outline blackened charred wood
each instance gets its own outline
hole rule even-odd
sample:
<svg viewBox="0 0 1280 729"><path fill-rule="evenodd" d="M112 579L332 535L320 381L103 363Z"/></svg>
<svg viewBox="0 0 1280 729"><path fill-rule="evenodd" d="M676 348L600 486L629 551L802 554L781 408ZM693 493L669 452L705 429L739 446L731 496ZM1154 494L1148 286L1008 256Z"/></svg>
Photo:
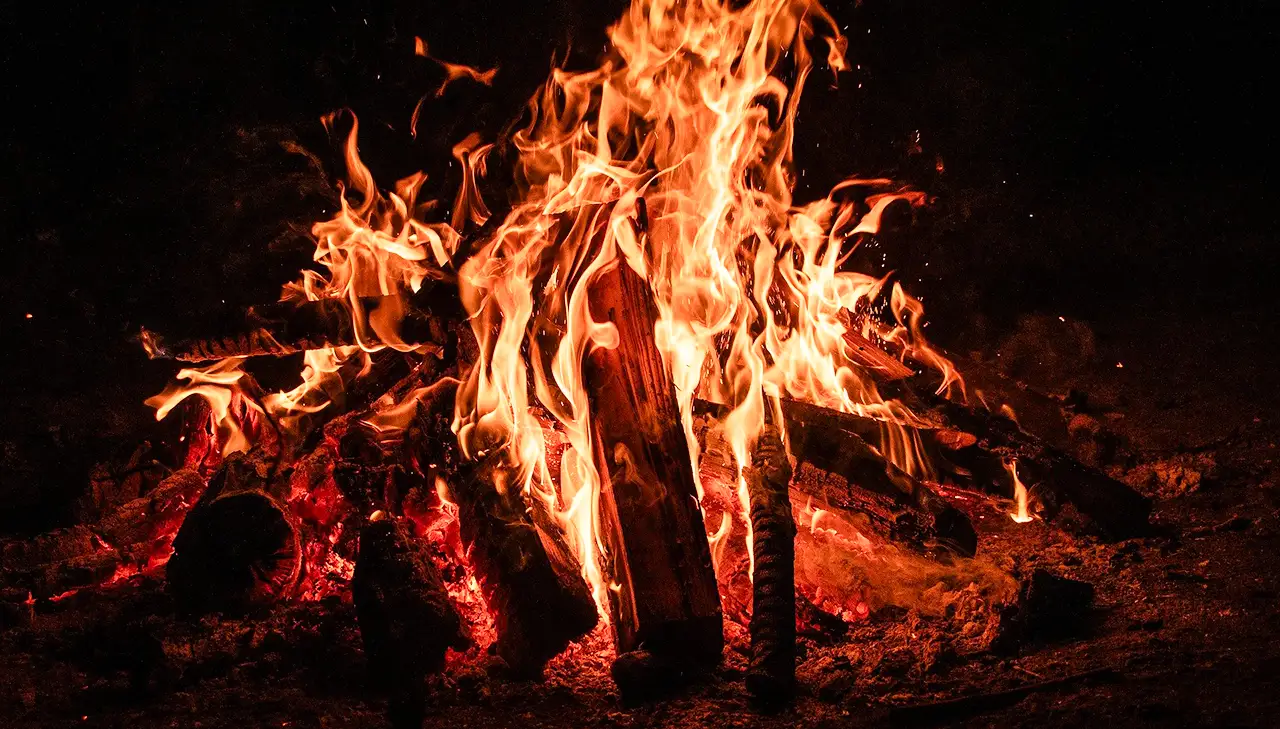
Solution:
<svg viewBox="0 0 1280 729"><path fill-rule="evenodd" d="M460 316L460 305L451 286L427 283L415 294L359 297L354 304L348 299L331 298L302 302L281 302L252 307L240 315L231 315L214 331L195 336L171 337L144 329L140 337L150 358L200 362L240 356L282 356L306 350L361 344L366 345L390 344L376 330L395 331L395 338L410 345L443 344L447 338L447 322Z"/></svg>
<svg viewBox="0 0 1280 729"><path fill-rule="evenodd" d="M672 660L668 657L641 649L618 655L611 666L610 674L618 690L623 704L631 706L665 697L687 685L703 671L699 666Z"/></svg>
<svg viewBox="0 0 1280 729"><path fill-rule="evenodd" d="M0 585L28 591L36 598L49 598L103 583L115 576L119 568L146 569L165 555L168 545L188 509L204 489L204 481L193 471L184 469L171 475L149 492L120 506L96 524L57 530L38 537L0 543Z"/></svg>
<svg viewBox="0 0 1280 729"><path fill-rule="evenodd" d="M977 535L968 517L922 483L891 463L867 443L868 438L878 438L882 426L874 420L784 398L781 402L791 447L798 464L790 490L801 499L814 499L820 507L856 512L867 519L867 527L888 540L919 547L937 543L968 557L976 552ZM704 454L700 462L703 477L734 480L732 461L725 444L711 438L712 431L703 427ZM726 413L725 407L697 400L694 409L714 416Z"/></svg>
<svg viewBox="0 0 1280 729"><path fill-rule="evenodd" d="M182 469L170 475L150 492L123 505L98 523L94 529L104 542L118 550L129 564L140 569L148 566L148 562L162 556L178 531L189 509L195 504L205 488L205 480L193 469Z"/></svg>
<svg viewBox="0 0 1280 729"><path fill-rule="evenodd" d="M540 674L547 661L593 629L599 619L595 606L581 574L555 570L523 500L513 471L503 463L499 452L479 462L469 463L450 491L457 503L460 533L496 626L496 651L516 676L533 677Z"/></svg>
<svg viewBox="0 0 1280 729"><path fill-rule="evenodd" d="M674 660L713 665L719 662L724 642L720 602L688 447L681 427L674 387L654 341L655 308L646 281L620 260L591 283L587 296L593 320L614 324L618 337L616 348L597 347L586 355L584 374L591 405L593 459L601 479L600 510L602 536L606 544L606 571L619 587L610 594L615 643L619 655L644 647L648 652Z"/></svg>
<svg viewBox="0 0 1280 729"><path fill-rule="evenodd" d="M226 459L201 498L189 512L173 542L174 553L166 569L168 589L182 609L194 612L224 611L239 612L273 603L290 594L299 579L303 566L302 542L298 527L286 503L290 481L276 478L271 461L253 454L233 454Z"/></svg>
<svg viewBox="0 0 1280 729"><path fill-rule="evenodd" d="M850 484L887 498L918 516L922 537L934 539L960 554L971 557L976 551L978 537L968 517L919 480L887 460L880 452L870 446L859 434L866 426L866 419L833 410L791 401L783 405L792 451L800 458L823 470L846 478ZM828 489L828 501L833 496Z"/></svg>
<svg viewBox="0 0 1280 729"><path fill-rule="evenodd" d="M796 621L794 547L796 530L789 493L791 467L778 430L769 425L757 442L750 467L743 472L749 495L752 532L753 576L753 603L749 626L751 656L746 678L747 689L760 704L773 707L786 702L794 696Z"/></svg>
<svg viewBox="0 0 1280 729"><path fill-rule="evenodd" d="M1131 488L1021 429L1016 422L1000 414L932 395L920 395L921 409L945 427L974 436L972 446L962 441L958 447L945 452L950 460L983 477L979 481L1002 486L1005 497L1012 493L1006 480L996 469L1006 462L1016 462L1019 476L1029 488L1047 495L1044 501L1056 508L1072 507L1069 511L1080 527L1112 541L1141 536L1150 533L1151 501ZM1044 513L1052 519L1056 513Z"/></svg>
<svg viewBox="0 0 1280 729"><path fill-rule="evenodd" d="M438 570L421 544L412 537L407 529L390 517L384 517L370 522L362 528L352 585L352 594L374 688L388 696L392 726L421 727L424 709L424 685L426 676L443 671L448 649L465 650L472 644L469 631L451 602Z"/></svg>

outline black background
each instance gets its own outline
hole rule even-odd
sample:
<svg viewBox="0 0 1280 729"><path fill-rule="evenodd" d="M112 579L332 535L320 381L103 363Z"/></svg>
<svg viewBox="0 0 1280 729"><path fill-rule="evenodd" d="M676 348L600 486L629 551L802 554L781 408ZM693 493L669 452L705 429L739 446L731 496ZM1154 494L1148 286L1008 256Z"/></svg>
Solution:
<svg viewBox="0 0 1280 729"><path fill-rule="evenodd" d="M316 218L333 202L325 186L290 182L312 178L279 153L277 137L291 137L318 155L331 176L341 172L319 116L349 106L362 118L362 152L383 183L422 167L432 172L438 190L448 189L447 149L476 127L490 134L511 117L558 57L582 67L597 57L618 2L547 0L518 3L218 2L178 5L126 2L92 4L38 3L5 18L0 50L5 111L0 118L0 340L3 344L1 527L35 528L66 518L68 500L83 487L88 465L135 441L148 413L140 399L162 387L174 368L146 361L130 338L141 324L180 326L222 304L269 300L308 258L305 242L261 232ZM1275 124L1260 110L1275 103L1274 15L1263 1L1195 4L868 0L828 5L851 39L850 62L861 66L832 89L824 70L815 74L803 103L797 145L801 198L817 196L846 173L891 173L927 186L940 200L909 234L892 237L894 265L925 297L943 344L994 337L1020 312L1049 311L1103 324L1136 309L1205 320L1261 311L1273 322ZM425 107L418 141L408 138L408 117L417 99L439 82L439 69L411 54L416 34L441 58L501 70L494 89L460 89ZM918 130L924 154L907 156L908 139Z"/></svg>

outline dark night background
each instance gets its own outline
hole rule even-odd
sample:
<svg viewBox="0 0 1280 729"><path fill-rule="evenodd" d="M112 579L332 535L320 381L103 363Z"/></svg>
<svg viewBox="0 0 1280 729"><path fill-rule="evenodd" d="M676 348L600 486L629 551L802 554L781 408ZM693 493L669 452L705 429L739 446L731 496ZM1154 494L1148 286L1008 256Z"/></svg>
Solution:
<svg viewBox="0 0 1280 729"><path fill-rule="evenodd" d="M0 221L0 336L5 344L0 378L0 530L43 528L64 518L92 463L133 449L151 413L140 401L163 387L175 367L147 361L131 338L140 325L182 325L222 305L270 300L310 257L306 238L295 230L332 209L337 147L317 122L322 113L348 105L362 118L362 151L383 183L422 167L434 172L437 189L449 189L448 148L476 127L496 133L546 74L553 53L579 67L594 60L619 3L566 0L386 3L325 2L296 5L233 0L185 5L149 3L35 4L3 20ZM829 4L851 39L850 59L861 68L830 89L825 73L815 73L803 105L797 147L802 197L818 194L845 173L891 173L927 186L940 200L893 248L891 264L926 297L939 341L957 350L977 349L1009 330L1019 314L1039 311L1085 321L1100 331L1143 317L1173 321L1173 331L1223 331L1222 341L1269 337L1275 319L1270 295L1275 211L1273 126L1263 112L1276 88L1274 17L1265 1L1224 2L1177 10L1155 3L863 1ZM411 55L416 34L441 58L501 69L495 89L457 87L425 108L417 142L408 136L407 121L417 98L439 82L439 67ZM285 139L297 142L323 161L323 175L279 148ZM919 130L923 154L907 156L908 140ZM933 173L935 155L945 162L945 174Z"/></svg>

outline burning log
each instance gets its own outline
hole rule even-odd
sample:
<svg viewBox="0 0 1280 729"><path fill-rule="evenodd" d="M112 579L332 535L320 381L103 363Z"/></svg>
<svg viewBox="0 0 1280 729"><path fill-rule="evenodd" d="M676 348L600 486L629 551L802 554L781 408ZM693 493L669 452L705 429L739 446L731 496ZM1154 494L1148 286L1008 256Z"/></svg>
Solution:
<svg viewBox="0 0 1280 729"><path fill-rule="evenodd" d="M968 517L920 482L892 464L865 442L864 438L878 437L880 425L872 420L800 402L783 399L782 406L793 456L798 460L790 490L801 499L813 498L826 508L858 513L866 518L868 527L888 540L923 547L936 541L967 557L976 552L977 535ZM700 438L705 446L700 464L704 477L733 483L736 479L727 446L703 428ZM721 412L719 406L698 400L697 409L704 412Z"/></svg>
<svg viewBox="0 0 1280 729"><path fill-rule="evenodd" d="M142 571L164 556L169 540L177 529L188 506L204 489L204 481L193 470L183 469L172 474L151 491L120 506L96 524L57 530L32 539L0 543L0 585L17 587L30 592L37 598L50 598L97 584L112 578L122 566Z"/></svg>
<svg viewBox="0 0 1280 729"><path fill-rule="evenodd" d="M795 600L795 527L789 495L791 468L779 432L770 426L760 437L753 455L753 464L744 473L749 493L752 530L753 576L753 603L749 626L751 645L751 658L746 680L747 690L763 705L773 706L791 699L795 686L796 605Z"/></svg>
<svg viewBox="0 0 1280 729"><path fill-rule="evenodd" d="M375 518L361 530L359 548L352 585L352 594L373 685L389 695L389 713L393 727L420 727L423 719L425 676L443 671L447 649L464 650L472 644L469 632L451 602L438 570L425 551L399 523L381 514L375 514Z"/></svg>
<svg viewBox="0 0 1280 729"><path fill-rule="evenodd" d="M722 619L718 590L687 445L681 428L674 388L653 339L655 314L647 283L622 261L596 279L588 293L592 319L617 326L618 342L615 348L597 348L586 355L585 376L592 412L593 458L601 478L600 517L610 574L620 587L610 593L615 643L620 656L642 646L652 654L705 665L718 663L723 646Z"/></svg>
<svg viewBox="0 0 1280 729"><path fill-rule="evenodd" d="M329 298L299 303L281 302L252 307L216 332L203 336L173 338L143 329L141 337L150 358L200 362L240 356L282 356L307 350L360 344L369 345L385 344L374 329L396 327L398 340L416 345L432 343L441 344L447 340L445 321L460 320L459 305L450 287L427 283L417 292L408 296L399 295L359 297L354 305L347 299Z"/></svg>
<svg viewBox="0 0 1280 729"><path fill-rule="evenodd" d="M495 620L496 651L516 676L538 676L546 662L597 625L598 616L585 582L574 568L556 569L548 555L512 475L500 462L501 454L493 454L483 461L469 464L451 492L458 505L460 534L480 583L487 605Z"/></svg>
<svg viewBox="0 0 1280 729"><path fill-rule="evenodd" d="M1046 517L1053 518L1067 507L1078 516L1084 529L1113 540L1135 537L1150 532L1151 501L1127 486L1024 431L1013 420L935 396L927 398L930 414L946 427L971 435L976 442L965 446L964 441L946 452L949 459L976 474L984 482L1005 484L1003 462L1016 462L1020 475L1031 484Z"/></svg>
<svg viewBox="0 0 1280 729"><path fill-rule="evenodd" d="M300 577L303 566L302 546L299 530L286 504L289 480L275 479L270 462L257 455L231 454L210 482L209 487L187 516L173 542L174 553L167 567L168 588L182 608L192 611L240 611L274 602L289 593Z"/></svg>

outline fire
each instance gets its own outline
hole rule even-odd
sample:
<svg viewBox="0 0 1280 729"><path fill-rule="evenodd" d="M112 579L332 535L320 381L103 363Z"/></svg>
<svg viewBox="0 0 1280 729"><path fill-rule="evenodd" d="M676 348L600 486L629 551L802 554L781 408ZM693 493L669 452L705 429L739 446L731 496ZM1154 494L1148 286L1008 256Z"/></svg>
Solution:
<svg viewBox="0 0 1280 729"><path fill-rule="evenodd" d="M470 134L453 149L465 173L448 221L428 222L431 206L417 200L424 176L410 176L384 194L358 154L358 125L353 116L345 150L349 182L338 215L315 226L316 260L329 275L309 271L284 290L285 300L343 299L355 313L358 346L308 351L300 386L241 407L289 432L293 419L327 406L325 392L368 370L369 354L384 348L412 351L396 333L405 308L387 305L364 317L361 296L405 297L429 280L455 283L479 351L457 390L453 429L467 458L500 450L523 495L557 515L604 617L610 586L599 523L600 476L591 456L592 406L583 382L583 356L596 347L617 347L618 330L592 319L586 289L611 266L626 265L648 281L659 311L653 335L674 386L695 474L700 456L693 429L693 401L700 396L730 407L721 424L739 468L737 484L702 483L720 503L739 504L743 513L725 514L711 539L726 539L734 520L749 527L742 470L766 421L783 422L780 398L792 398L876 419L884 425L883 452L913 474L926 466L915 441L902 427L923 422L901 403L881 397L871 372L854 359L844 333L851 330L943 373L942 390L964 387L951 364L928 345L922 334L923 306L897 283L846 268L849 253L879 229L881 214L894 201L924 206L927 197L883 179L847 179L819 200L794 199L793 144L800 96L813 70L844 71L847 41L822 5L808 0L717 1L636 0L608 32L613 50L599 67L582 72L557 68L529 102L524 125L509 140L516 150L514 203L493 230L472 241L467 259L454 269L464 231L484 224L493 214L478 190L492 144ZM178 377L190 381L151 400L161 418L183 398L197 393L210 401L224 451L250 446L231 403L241 396L239 360L228 360L202 370L184 370ZM439 61L451 82L463 78L490 84L494 73ZM543 426L549 420L568 443L553 470ZM391 422L404 413L393 407L379 417ZM417 55L429 57L425 42L417 40Z"/></svg>
<svg viewBox="0 0 1280 729"><path fill-rule="evenodd" d="M1029 513L1028 490L1022 482L1017 473L1016 461L1010 461L1004 465L1013 480L1014 488L1014 498L1016 505L1016 511L1008 514L1016 523L1027 523L1034 519Z"/></svg>

